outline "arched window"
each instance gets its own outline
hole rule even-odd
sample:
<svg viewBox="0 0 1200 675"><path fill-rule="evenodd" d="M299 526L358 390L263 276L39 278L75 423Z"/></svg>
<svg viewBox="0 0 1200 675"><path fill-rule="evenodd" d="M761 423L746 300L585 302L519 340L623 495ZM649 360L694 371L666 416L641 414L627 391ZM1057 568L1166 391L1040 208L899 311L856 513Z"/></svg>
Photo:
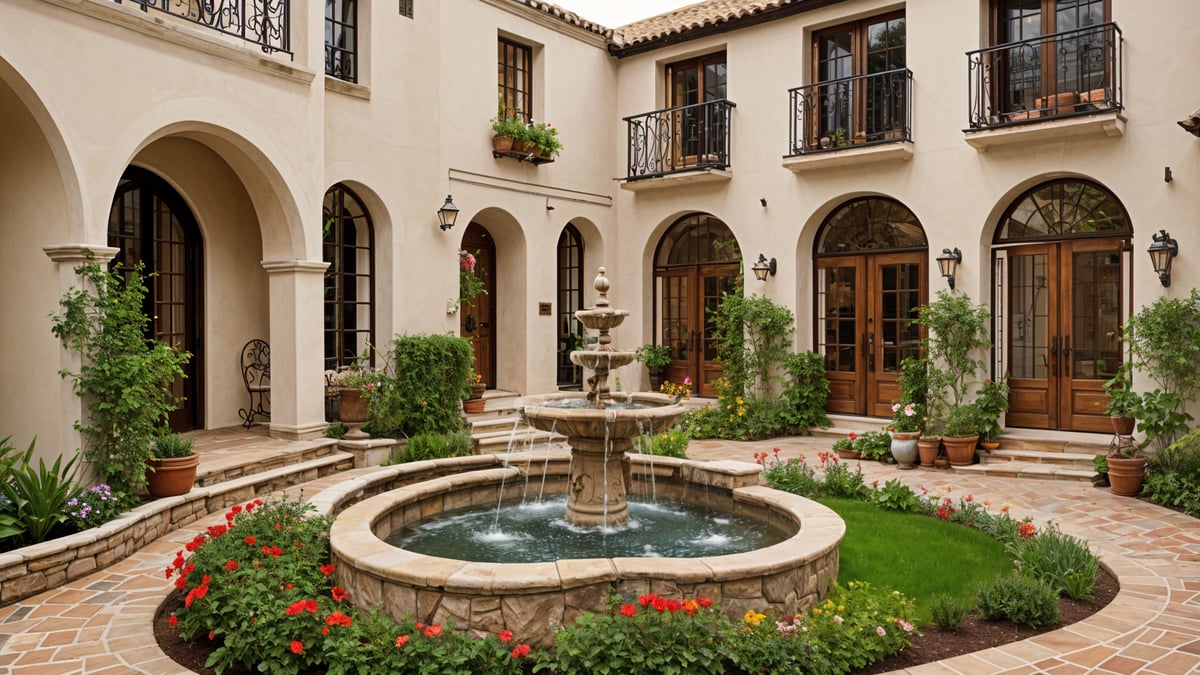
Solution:
<svg viewBox="0 0 1200 675"><path fill-rule="evenodd" d="M574 313L583 308L583 241L578 230L568 223L563 229L557 245L557 342L557 382L560 387L581 386L581 369L570 360L570 353L576 346L576 336L584 332Z"/></svg>
<svg viewBox="0 0 1200 675"><path fill-rule="evenodd" d="M1077 180L1059 180L1040 185L1028 191L1014 202L1002 218L996 236L997 243L1023 241L1052 240L1065 238L1106 236L1131 233L1132 229L1125 211L1112 194L1094 183Z"/></svg>
<svg viewBox="0 0 1200 675"><path fill-rule="evenodd" d="M855 254L867 251L886 250L922 250L927 248L927 241L922 227L914 214L898 201L882 198L864 198L849 202L832 213L823 224L818 240L817 255Z"/></svg>
<svg viewBox="0 0 1200 675"><path fill-rule="evenodd" d="M373 227L368 213L358 197L347 186L336 184L326 192L323 207L323 260L328 263L324 283L324 341L325 369L336 369L351 364L369 343L374 345L374 280Z"/></svg>

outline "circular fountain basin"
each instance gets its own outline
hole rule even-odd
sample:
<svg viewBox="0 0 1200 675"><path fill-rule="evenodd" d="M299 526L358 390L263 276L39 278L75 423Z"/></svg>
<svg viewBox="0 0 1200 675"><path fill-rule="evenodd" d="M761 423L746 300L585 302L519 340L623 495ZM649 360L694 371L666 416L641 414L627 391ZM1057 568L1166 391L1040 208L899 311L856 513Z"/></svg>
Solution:
<svg viewBox="0 0 1200 675"><path fill-rule="evenodd" d="M792 534L779 543L744 553L708 556L698 549L695 557L613 557L518 563L473 562L420 554L389 545L383 540L391 531L465 507L519 499L530 494L559 495L567 490L570 459L564 452L545 452L496 457L461 458L456 467L480 467L470 471L404 484L434 475L440 462L421 462L419 466L381 469L379 478L365 477L316 500L329 511L373 493L337 515L332 525L330 545L338 580L359 607L380 607L397 620L405 616L428 623L450 623L479 634L511 629L518 640L549 647L556 629L587 611L605 612L611 590L631 598L648 592L675 599L709 596L733 619L750 609L787 616L809 609L823 598L838 572L838 547L846 528L837 514L813 501L758 485L760 466L741 462L702 462L636 455L631 458L634 492L749 516Z"/></svg>

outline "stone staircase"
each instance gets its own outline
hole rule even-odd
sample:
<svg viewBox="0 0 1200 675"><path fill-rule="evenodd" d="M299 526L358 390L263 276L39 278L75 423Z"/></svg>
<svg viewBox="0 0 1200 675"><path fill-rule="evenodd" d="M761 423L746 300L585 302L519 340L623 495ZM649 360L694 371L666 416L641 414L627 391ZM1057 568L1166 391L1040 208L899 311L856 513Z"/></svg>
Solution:
<svg viewBox="0 0 1200 675"><path fill-rule="evenodd" d="M503 390L490 390L484 393L484 412L466 415L475 444L475 454L500 454L509 450L518 451L559 447L566 441L564 436L534 429L522 422L519 406L521 395Z"/></svg>
<svg viewBox="0 0 1200 675"><path fill-rule="evenodd" d="M1112 435L1071 432L1058 432L1028 429L1006 428L1000 439L1000 449L989 451L979 450L979 463L968 466L951 467L954 471L967 474L1050 480L1066 480L1090 482L1096 474L1093 468L1093 457L1098 454L1106 454ZM832 427L812 430L814 436L837 438L845 437L851 431L858 433L879 430L885 427L884 421L880 419L831 414Z"/></svg>

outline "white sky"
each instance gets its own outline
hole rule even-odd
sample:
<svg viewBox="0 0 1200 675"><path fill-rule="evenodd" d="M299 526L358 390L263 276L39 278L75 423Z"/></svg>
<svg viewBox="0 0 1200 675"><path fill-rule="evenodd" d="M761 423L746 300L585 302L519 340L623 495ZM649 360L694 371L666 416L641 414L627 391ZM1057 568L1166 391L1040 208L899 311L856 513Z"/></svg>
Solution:
<svg viewBox="0 0 1200 675"><path fill-rule="evenodd" d="M637 20L647 18L680 7L698 2L700 0L550 0L555 4L574 12L587 19L611 28L621 26Z"/></svg>

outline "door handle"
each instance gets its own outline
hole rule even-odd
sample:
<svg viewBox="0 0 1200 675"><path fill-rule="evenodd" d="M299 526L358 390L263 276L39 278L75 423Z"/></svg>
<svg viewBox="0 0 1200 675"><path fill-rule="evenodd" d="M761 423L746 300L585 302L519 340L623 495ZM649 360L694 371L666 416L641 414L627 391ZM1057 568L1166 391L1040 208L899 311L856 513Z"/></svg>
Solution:
<svg viewBox="0 0 1200 675"><path fill-rule="evenodd" d="M1062 371L1064 377L1071 377L1071 361L1070 357L1071 349L1071 337L1068 335L1063 338L1062 357L1063 355Z"/></svg>
<svg viewBox="0 0 1200 675"><path fill-rule="evenodd" d="M868 368L869 372L875 372L876 361L875 357L874 344L875 337L873 332L867 332L867 340Z"/></svg>
<svg viewBox="0 0 1200 675"><path fill-rule="evenodd" d="M1058 361L1059 339L1057 336L1051 337L1050 354L1050 364L1051 376L1057 377L1058 371Z"/></svg>

